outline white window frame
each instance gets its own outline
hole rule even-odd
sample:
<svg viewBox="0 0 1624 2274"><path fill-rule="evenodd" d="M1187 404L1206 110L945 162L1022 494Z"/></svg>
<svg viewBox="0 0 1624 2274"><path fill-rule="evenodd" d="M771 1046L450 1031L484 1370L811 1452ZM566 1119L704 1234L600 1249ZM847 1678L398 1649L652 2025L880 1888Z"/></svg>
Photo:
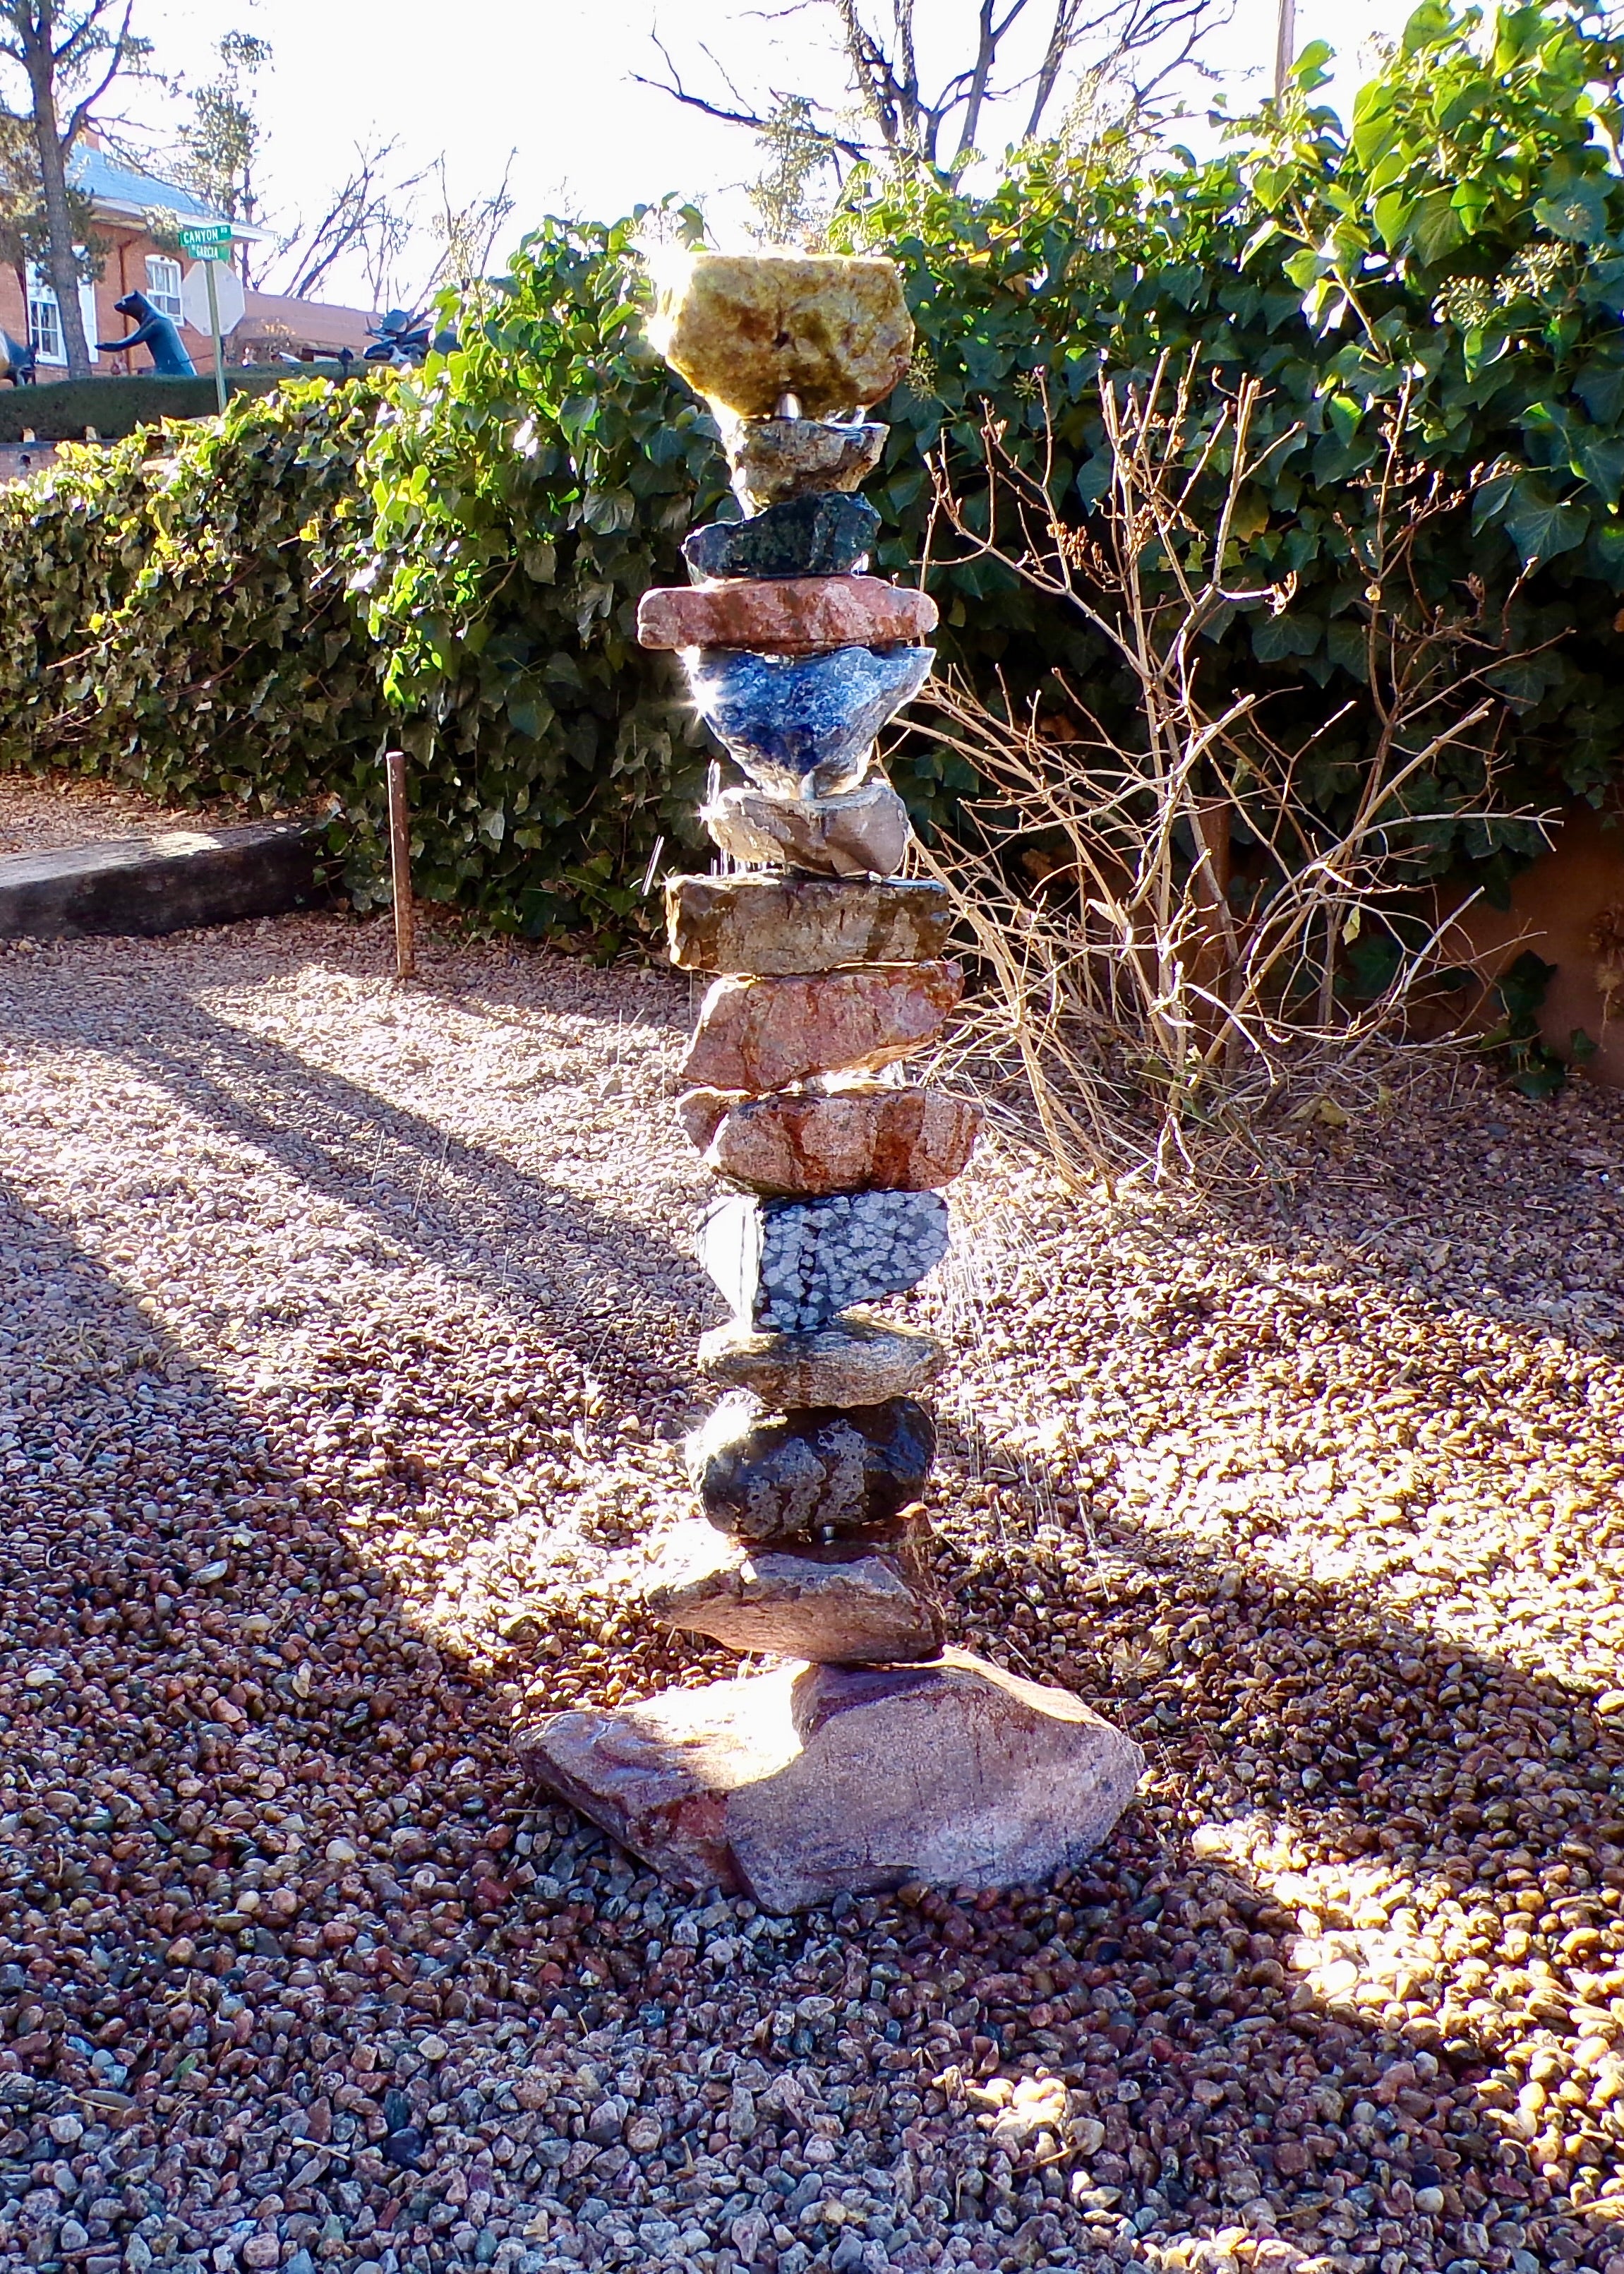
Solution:
<svg viewBox="0 0 1624 2274"><path fill-rule="evenodd" d="M146 296L154 308L177 323L184 320L182 263L177 260L162 254L150 254L146 257Z"/></svg>
<svg viewBox="0 0 1624 2274"><path fill-rule="evenodd" d="M56 291L37 263L27 266L26 281L29 338L39 365L65 369L68 361ZM79 289L81 316L93 365L96 359L94 344L98 324L94 283L81 281ZM47 329L55 334L55 346L44 344Z"/></svg>

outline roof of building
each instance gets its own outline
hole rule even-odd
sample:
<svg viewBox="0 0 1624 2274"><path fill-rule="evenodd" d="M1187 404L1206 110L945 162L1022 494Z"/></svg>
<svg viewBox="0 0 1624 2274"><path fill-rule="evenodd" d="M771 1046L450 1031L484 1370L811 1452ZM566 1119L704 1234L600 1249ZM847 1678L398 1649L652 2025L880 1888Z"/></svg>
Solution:
<svg viewBox="0 0 1624 2274"><path fill-rule="evenodd" d="M245 294L245 311L235 334L238 343L261 342L268 350L293 352L306 348L331 353L346 347L361 355L370 343L367 327L376 319L357 309L250 290Z"/></svg>
<svg viewBox="0 0 1624 2274"><path fill-rule="evenodd" d="M105 149L80 141L74 148L69 168L71 183L97 204L139 218L148 210L156 208L207 220L226 220L190 191L178 184L151 177L115 161Z"/></svg>

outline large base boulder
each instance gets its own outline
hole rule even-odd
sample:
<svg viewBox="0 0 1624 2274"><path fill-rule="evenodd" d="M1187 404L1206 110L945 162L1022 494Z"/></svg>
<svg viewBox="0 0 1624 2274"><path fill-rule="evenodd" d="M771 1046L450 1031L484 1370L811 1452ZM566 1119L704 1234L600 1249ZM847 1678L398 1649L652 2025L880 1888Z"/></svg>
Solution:
<svg viewBox="0 0 1624 2274"><path fill-rule="evenodd" d="M978 1888L1040 1882L1097 1848L1132 1796L1145 1763L1139 1747L1065 1691L1025 1681L956 1649L929 1666L870 1668L792 1665L699 1690L674 1690L617 1711L574 1711L548 1715L518 1737L529 1770L676 1886L695 1893L715 1885L781 1914L813 1907L841 1893L883 1892L913 1881Z"/></svg>

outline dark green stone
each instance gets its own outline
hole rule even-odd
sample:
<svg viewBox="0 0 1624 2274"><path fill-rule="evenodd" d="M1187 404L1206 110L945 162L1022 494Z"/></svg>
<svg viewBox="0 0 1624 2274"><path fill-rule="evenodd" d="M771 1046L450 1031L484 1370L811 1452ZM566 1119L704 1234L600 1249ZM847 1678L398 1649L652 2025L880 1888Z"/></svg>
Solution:
<svg viewBox="0 0 1624 2274"><path fill-rule="evenodd" d="M717 578L767 579L851 574L871 552L881 525L878 512L862 497L837 492L816 492L789 499L741 522L718 522L689 533L682 546L691 577L696 583Z"/></svg>

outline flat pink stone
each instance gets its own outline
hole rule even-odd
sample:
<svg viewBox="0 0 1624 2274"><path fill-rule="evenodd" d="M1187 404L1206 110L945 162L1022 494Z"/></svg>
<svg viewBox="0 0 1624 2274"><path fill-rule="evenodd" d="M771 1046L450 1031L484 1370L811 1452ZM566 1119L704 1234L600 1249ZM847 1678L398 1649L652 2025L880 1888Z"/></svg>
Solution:
<svg viewBox="0 0 1624 2274"><path fill-rule="evenodd" d="M874 1071L907 1057L936 1036L959 1003L963 990L963 968L952 961L936 960L906 965L876 965L818 973L718 980L707 993L682 1069L684 1080L695 1087L764 1094L823 1073L845 1070Z"/></svg>
<svg viewBox="0 0 1624 2274"><path fill-rule="evenodd" d="M929 594L866 575L764 580L722 580L695 587L660 588L644 592L638 606L638 642L651 649L733 648L763 653L808 654L846 646L886 646L919 641L935 629L939 611Z"/></svg>

